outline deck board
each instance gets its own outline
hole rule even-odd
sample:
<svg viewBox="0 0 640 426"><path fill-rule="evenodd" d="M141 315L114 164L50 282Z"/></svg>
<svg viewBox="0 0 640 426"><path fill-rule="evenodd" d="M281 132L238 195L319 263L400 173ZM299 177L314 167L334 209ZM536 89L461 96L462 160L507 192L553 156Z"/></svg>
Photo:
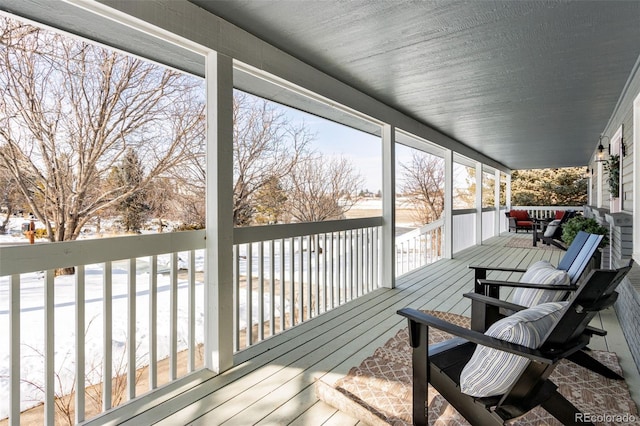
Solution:
<svg viewBox="0 0 640 426"><path fill-rule="evenodd" d="M319 379L331 384L361 362L405 325L405 320L394 312L403 307L449 311L469 315L470 303L461 293L472 290L473 271L466 267L471 264L525 267L536 260L547 259L556 265L563 252L555 250L508 248L503 245L510 238L532 238L522 234L503 236L491 239L482 247L465 250L451 260L444 260L404 275L398 279L396 289L380 289L274 337L236 356L236 367L212 378L210 373L196 372L189 384L173 385L157 395L149 394L142 403L132 402L128 422L123 422L122 414L107 413L96 420L96 424L149 424L172 425L188 424L201 425L244 425L249 424L278 425L357 425L358 421L317 400L312 386ZM608 338L592 342L595 349L623 351L624 339L616 339L615 347L608 346ZM614 314L596 324L620 335ZM519 279L520 275L500 271L489 276L498 279Z"/></svg>

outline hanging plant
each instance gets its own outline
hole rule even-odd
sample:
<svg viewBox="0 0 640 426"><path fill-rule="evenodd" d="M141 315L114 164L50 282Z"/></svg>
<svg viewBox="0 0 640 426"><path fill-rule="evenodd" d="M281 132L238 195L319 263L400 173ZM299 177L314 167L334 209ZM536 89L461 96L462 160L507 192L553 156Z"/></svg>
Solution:
<svg viewBox="0 0 640 426"><path fill-rule="evenodd" d="M608 173L608 177L609 191L612 198L618 198L620 194L619 182L620 180L620 157L618 154L610 155L609 161L608 159L604 164L604 168Z"/></svg>

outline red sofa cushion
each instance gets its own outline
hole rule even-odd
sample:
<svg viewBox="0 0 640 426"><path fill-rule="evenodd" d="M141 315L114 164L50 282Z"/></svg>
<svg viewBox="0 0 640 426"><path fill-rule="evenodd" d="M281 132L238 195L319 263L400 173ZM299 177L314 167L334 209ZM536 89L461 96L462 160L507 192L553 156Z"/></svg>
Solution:
<svg viewBox="0 0 640 426"><path fill-rule="evenodd" d="M531 221L531 220L527 211L523 210L511 210L509 214L510 216L515 218L517 222L522 221Z"/></svg>

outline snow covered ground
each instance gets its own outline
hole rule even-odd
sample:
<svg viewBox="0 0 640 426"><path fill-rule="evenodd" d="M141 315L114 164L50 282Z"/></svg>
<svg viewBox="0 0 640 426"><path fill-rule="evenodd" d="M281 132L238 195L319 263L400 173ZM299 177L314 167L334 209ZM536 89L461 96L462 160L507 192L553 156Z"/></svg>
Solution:
<svg viewBox="0 0 640 426"><path fill-rule="evenodd" d="M27 409L43 401L45 337L44 308L44 272L38 272L21 275L21 388L21 410ZM55 278L54 294L55 314L54 312L56 393L60 395L68 394L74 387L75 371L75 276L61 276ZM103 334L103 274L102 265L87 265L85 269L85 293L86 313L85 348L87 385L96 384L102 382ZM124 372L122 364L126 358L127 302L127 264L123 262L113 262L112 307L113 311L112 332L113 370L115 374ZM149 319L149 266L146 258L137 259L136 300L136 355L138 367L148 365ZM9 383L9 277L0 277L0 419L8 417ZM158 360L167 357L170 349L170 279L168 274L158 274L157 321ZM178 350L186 349L188 332L188 282L179 279L178 286ZM195 287L196 295L195 319L196 325L196 343L204 342L204 287L202 282L197 282ZM0 245L23 244L26 240L14 223L12 234L0 235ZM244 328L246 316L245 293L240 289L240 329ZM168 270L169 255L158 257L159 270ZM203 271L203 250L196 253L196 271ZM252 313L256 322L258 317L257 304L253 305ZM253 299L259 298L256 292Z"/></svg>
<svg viewBox="0 0 640 426"><path fill-rule="evenodd" d="M38 404L43 400L45 336L44 311L44 272L35 272L21 276L21 387L21 410ZM74 386L75 372L75 276L61 276L55 278L55 321L55 370L60 379L56 383L56 394L63 395L69 393ZM103 336L103 276L102 265L87 265L85 269L86 316L85 347L87 385L96 384L102 382ZM121 366L126 354L127 306L127 264L123 262L113 262L112 287L113 331L112 348L113 354L114 374L124 372ZM136 302L136 346L137 368L148 364L149 318L149 266L146 258L137 259ZM0 277L0 419L8 417L9 383L9 277ZM159 274L157 311L158 325L158 360L168 356L170 345L170 283L168 274ZM182 280L178 284L178 342L179 350L187 348L188 322L188 283ZM195 319L196 325L196 342L204 342L204 287L202 282L198 282L195 287L196 295ZM22 224L29 221L19 218L11 221L9 234L0 235L0 245L26 244L27 240L20 230ZM239 295L239 329L246 328L246 294L242 288ZM358 208L365 210L377 209L379 200L366 200ZM204 251L196 253L196 271L203 271ZM168 256L158 256L159 270L168 270L169 260ZM258 303L252 305L252 321L257 324L258 314ZM253 270L257 273L257 250L253 250ZM265 318L270 318L269 301L265 299ZM96 238L95 234L89 231L80 238ZM275 299L276 316L280 315L279 301ZM252 298L256 302L260 297L255 291ZM239 274L244 274L244 261ZM285 259L289 259L287 245ZM289 264L287 260L284 267L288 270ZM288 304L283 311L290 311ZM36 228L44 227L36 222Z"/></svg>
<svg viewBox="0 0 640 426"><path fill-rule="evenodd" d="M21 388L21 408L26 409L43 400L43 393L38 387L44 383L45 330L43 300L44 278L42 272L21 275L21 378L23 382ZM56 384L56 393L65 394L72 390L75 373L75 289L75 276L62 276L55 279L55 327L55 370L60 382ZM86 319L85 344L87 384L101 383L101 364L103 357L102 269L100 265L87 265L86 270ZM113 267L113 337L112 344L114 371L122 370L120 366L126 350L127 310L127 276L124 263L116 262ZM9 377L9 347L8 276L0 279L0 418L8 417ZM136 334L138 367L148 364L149 314L149 274L144 272L137 275L136 314ZM158 286L158 359L169 356L169 302L169 275L159 275ZM188 318L187 282L179 282L178 299L178 334L179 348L186 349ZM196 342L202 342L204 328L203 283L196 283Z"/></svg>

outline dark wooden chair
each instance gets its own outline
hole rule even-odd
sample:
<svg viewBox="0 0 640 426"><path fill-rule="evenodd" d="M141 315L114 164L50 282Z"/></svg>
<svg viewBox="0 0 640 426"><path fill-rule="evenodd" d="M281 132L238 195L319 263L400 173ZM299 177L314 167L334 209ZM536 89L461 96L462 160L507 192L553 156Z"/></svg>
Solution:
<svg viewBox="0 0 640 426"><path fill-rule="evenodd" d="M474 425L501 425L528 412L537 406L541 406L565 425L590 424L576 421L581 418L577 408L557 391L557 386L548 379L559 361L585 348L589 341L589 335L585 331L587 325L597 312L612 305L617 298L616 287L632 267L628 266L617 270L594 270L590 272L585 285L581 286L570 301L564 302L565 306L556 312L556 318L537 349L509 342L488 336L480 332L460 327L408 307L397 312L408 319L413 368L413 420L416 425L428 425L427 388L428 382L463 416ZM504 394L481 397L467 395L461 391L461 374L472 356L478 345L521 356L530 360L522 372L518 373L513 383ZM428 343L429 326L448 332L457 337L430 347ZM509 307L505 302L487 297L491 305ZM527 310L541 309L542 305Z"/></svg>
<svg viewBox="0 0 640 426"><path fill-rule="evenodd" d="M562 212L561 218L558 218L558 212L556 212L556 219L549 221L541 221L536 223L537 226L534 226L534 240L533 245L536 246L537 242L540 241L544 244L549 245L553 245L563 250L568 250L562 239L562 225L575 216L577 212L570 210Z"/></svg>
<svg viewBox="0 0 640 426"><path fill-rule="evenodd" d="M476 266L469 266L475 270L474 293L467 293L462 296L471 299L472 310L471 329L483 332L492 324L513 312L527 308L516 304L509 304L509 308L488 307L486 298L500 299L500 288L506 287L513 288L519 288L542 289L552 291L565 292L564 300L579 288L579 280L586 270L592 258L599 259L597 248L604 236L580 231L558 265L556 269L566 270L571 282L567 285L544 285L532 283L490 280L486 280L486 271L491 270L525 272L527 271L522 269L499 268ZM602 364L595 360L582 350L571 357L572 361L582 366L609 378L620 380L621 376ZM584 330L590 337L594 335L604 336L608 333L604 330L589 326ZM599 265L598 261L594 262Z"/></svg>

